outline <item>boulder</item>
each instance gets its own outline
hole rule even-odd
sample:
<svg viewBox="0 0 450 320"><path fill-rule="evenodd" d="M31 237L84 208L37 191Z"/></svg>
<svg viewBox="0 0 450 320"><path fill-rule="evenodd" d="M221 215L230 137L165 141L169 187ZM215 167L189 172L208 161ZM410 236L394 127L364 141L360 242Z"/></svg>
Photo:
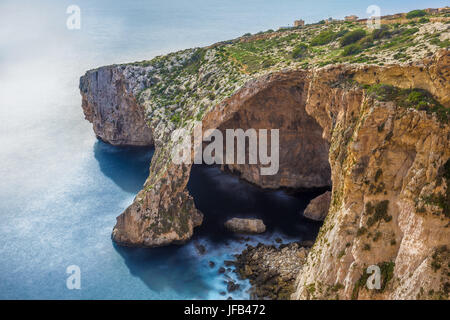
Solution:
<svg viewBox="0 0 450 320"><path fill-rule="evenodd" d="M266 227L262 220L260 219L249 219L233 218L225 222L225 227L229 230L236 233L240 233L255 234L262 233L266 231Z"/></svg>
<svg viewBox="0 0 450 320"><path fill-rule="evenodd" d="M303 215L304 217L317 221L323 221L327 215L329 210L331 199L331 193L332 192L328 191L323 194L315 198L310 202L305 210L304 209Z"/></svg>
<svg viewBox="0 0 450 320"><path fill-rule="evenodd" d="M229 292L233 292L237 290L239 290L240 286L241 285L234 283L236 282L230 281L228 281L227 284L227 291Z"/></svg>

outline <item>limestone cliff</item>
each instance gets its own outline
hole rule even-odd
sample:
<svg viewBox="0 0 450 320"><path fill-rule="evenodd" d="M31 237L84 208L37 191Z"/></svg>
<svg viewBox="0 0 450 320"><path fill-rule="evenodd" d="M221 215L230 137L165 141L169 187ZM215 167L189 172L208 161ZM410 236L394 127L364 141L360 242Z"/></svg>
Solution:
<svg viewBox="0 0 450 320"><path fill-rule="evenodd" d="M387 298L391 299L448 297L449 195L450 128L448 123L450 103L450 58L448 50L438 48L447 41L443 35L446 25L440 22L425 24L415 29L410 26L391 26L388 38L377 38L375 46L363 47L369 39L360 39L361 52L347 56L339 44L341 26L315 26L242 38L205 48L187 50L139 63L101 68L87 73L80 82L86 118L94 123L94 130L99 137L114 144L154 143L155 149L148 178L135 200L117 219L112 238L121 244L150 247L184 242L189 239L203 218L186 189L192 165L177 165L171 161L171 150L179 143L169 138L174 129L184 128L192 133L196 121L201 121L204 129L263 128L280 130L280 171L274 176L260 176L260 165L226 165L244 179L265 188L306 188L332 186L331 207L318 238L299 274L293 299L327 298ZM383 276L382 290L365 290L366 269L370 265L379 265ZM332 41L315 49L324 32L332 33ZM399 49L412 54L400 58ZM414 43L404 49L402 40ZM144 119L151 131L149 135Z"/></svg>
<svg viewBox="0 0 450 320"><path fill-rule="evenodd" d="M317 118L331 144L329 157L332 170L333 192L330 210L316 242L309 255L305 266L299 274L293 299L321 299L326 298L353 299L389 299L448 298L449 281L448 272L449 257L447 248L450 240L449 219L449 187L450 129L448 121L441 121L436 115L412 109L405 109L391 102L378 101L355 87L330 87L329 81L340 77L343 71L338 68L328 68L315 72L309 91L306 109ZM355 71L353 79L362 81L370 75L370 82L382 81L400 87L419 87L433 90L442 103L448 105L450 60L448 51L444 51L423 63L408 67L365 68ZM382 286L380 290L367 290L366 283L368 276L365 269L371 265L378 265L382 272Z"/></svg>
<svg viewBox="0 0 450 320"><path fill-rule="evenodd" d="M150 128L146 124L144 108L136 102L136 95L137 91L150 84L150 80L141 76L147 71L143 68L125 66L111 66L89 71L80 79L80 90L82 94L82 107L86 119L93 124L93 130L98 138L113 145L117 145L144 146L153 144L151 132Z"/></svg>

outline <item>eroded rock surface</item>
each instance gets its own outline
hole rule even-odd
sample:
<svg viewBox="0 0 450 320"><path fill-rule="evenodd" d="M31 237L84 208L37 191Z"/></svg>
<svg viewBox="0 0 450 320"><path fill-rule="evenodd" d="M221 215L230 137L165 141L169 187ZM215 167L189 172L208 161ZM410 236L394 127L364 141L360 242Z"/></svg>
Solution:
<svg viewBox="0 0 450 320"><path fill-rule="evenodd" d="M255 299L279 299L284 300L289 299L294 290L294 282L297 275L300 271L308 253L308 249L302 246L298 243L290 243L277 247L273 245L265 245L261 243L254 247L250 245L239 255L234 263L236 267L237 272L241 278L248 279L252 285L251 293L251 297Z"/></svg>
<svg viewBox="0 0 450 320"><path fill-rule="evenodd" d="M261 219L249 219L233 218L225 222L225 227L229 230L236 233L257 234L266 232L266 227L264 223Z"/></svg>
<svg viewBox="0 0 450 320"><path fill-rule="evenodd" d="M450 131L448 121L442 121L435 115L409 108L401 108L390 102L382 102L372 99L357 88L329 87L330 77L336 79L343 70L333 67L328 69L318 70L310 87L307 108L324 128L324 132L330 141L330 162L332 170L333 190L330 210L304 267L298 277L294 299L405 299L448 298L449 281L448 272L448 246L450 237L448 204L449 198L449 185ZM411 69L404 66L405 75L409 80L405 81L400 68L377 69L375 74L372 67L357 71L356 76L370 72L383 78L383 82L399 86L424 87L433 87L438 99L447 105L446 98L450 81L449 74L449 51L441 51L434 58L412 67L427 70L416 77L410 75ZM366 285L367 276L366 269L372 265L378 266L382 273L382 288L378 290L367 290ZM435 267L436 260L440 261L439 268Z"/></svg>
<svg viewBox="0 0 450 320"><path fill-rule="evenodd" d="M295 70L288 72L273 73L248 82L245 86L231 97L211 110L203 119L203 128L217 128L222 131L240 128L244 130L251 129L279 129L279 171L272 175L261 175L261 168L268 165L254 164L227 164L223 165L233 172L238 173L241 178L265 188L278 188L282 187L297 188L317 188L331 186L330 169L328 158L329 142L322 137L322 127L305 111L308 73L301 70ZM269 139L268 149L272 145ZM246 159L248 159L248 150L246 150Z"/></svg>
<svg viewBox="0 0 450 320"><path fill-rule="evenodd" d="M147 70L143 68L128 66L110 66L88 71L80 80L80 91L82 95L82 107L86 119L93 124L93 130L98 138L113 145L122 146L147 146L153 144L151 129L147 126L144 107L136 102L136 96L140 90L149 85L150 80L143 76Z"/></svg>
<svg viewBox="0 0 450 320"><path fill-rule="evenodd" d="M330 205L331 199L331 193L332 192L328 191L323 194L311 200L311 201L305 209L303 213L304 217L317 221L323 221L328 213Z"/></svg>

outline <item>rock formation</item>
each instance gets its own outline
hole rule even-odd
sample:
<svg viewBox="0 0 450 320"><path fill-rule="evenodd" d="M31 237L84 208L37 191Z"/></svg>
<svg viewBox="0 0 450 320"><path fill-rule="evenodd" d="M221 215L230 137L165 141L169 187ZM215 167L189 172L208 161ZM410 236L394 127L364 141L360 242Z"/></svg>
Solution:
<svg viewBox="0 0 450 320"><path fill-rule="evenodd" d="M328 213L330 205L331 199L331 193L332 192L328 191L323 194L317 197L312 200L311 201L305 209L303 213L304 217L314 220L319 221L323 221Z"/></svg>
<svg viewBox="0 0 450 320"><path fill-rule="evenodd" d="M223 165L245 179L264 188L304 188L332 186L330 209L318 236L296 281L294 299L338 298L343 299L385 298L389 299L448 298L449 280L448 271L450 172L450 128L449 124L450 92L450 55L448 50L438 48L446 39L442 34L447 28L444 23L425 23L416 30L409 26L392 26L390 37L364 49L364 53L342 58L335 65L328 60L330 53L340 53L337 41L331 42L315 57L307 50L301 59L287 57L273 45L274 40L292 50L292 43L333 26L312 26L298 30L259 35L253 46L264 45L259 54L248 57L250 38L221 43L207 48L185 50L146 62L107 67L91 71L81 78L80 85L86 118L93 123L97 136L114 144L155 144L155 150L148 179L134 201L117 219L112 238L120 244L150 247L184 242L192 236L194 228L202 223L202 218L186 188L191 168L190 164L176 165L172 160L172 152L179 142L171 139L171 133L178 128L185 128L192 134L196 121L201 121L204 129L260 128L280 130L280 171L274 176L259 176L261 164ZM412 38L402 63L390 63L398 53L386 43L406 35ZM382 269L382 289L366 290L367 267L374 265ZM152 132L145 127L145 118ZM385 43L385 50L377 50Z"/></svg>
<svg viewBox="0 0 450 320"><path fill-rule="evenodd" d="M230 219L225 222L225 227L229 230L236 233L241 233L254 234L263 233L266 231L266 227L262 220L260 219L247 219L234 218Z"/></svg>
<svg viewBox="0 0 450 320"><path fill-rule="evenodd" d="M145 146L153 144L151 132L150 128L146 125L145 112L142 105L138 104L135 97L137 90L142 89L148 84L138 76L142 70L128 66L111 66L89 71L80 79L80 90L82 94L82 107L86 119L93 124L93 129L97 137L102 140L113 145L122 146L128 145L133 146Z"/></svg>
<svg viewBox="0 0 450 320"><path fill-rule="evenodd" d="M294 299L321 299L325 298L356 299L391 299L448 298L448 246L450 237L449 224L449 184L448 175L450 152L450 128L448 120L441 122L436 115L412 109L403 109L390 102L381 102L364 95L358 90L337 88L331 89L327 83L330 76L335 77L340 68L328 68L317 72L309 94L307 109L316 116L330 142L330 162L332 170L333 192L330 210L313 248L303 269L299 274ZM450 56L448 51L441 51L433 58L415 66L404 67L405 77L398 67L360 70L355 73L354 79L362 80L369 71L373 74L372 81L377 81L377 75L383 78L383 82L400 87L409 86L418 88L433 87L438 99L448 107L447 95L450 88ZM382 274L382 286L380 290L366 290L367 268L372 265L380 267ZM325 113L319 110L326 100ZM439 260L439 268L432 266ZM417 70L418 74L412 75L411 70Z"/></svg>
<svg viewBox="0 0 450 320"><path fill-rule="evenodd" d="M265 245L260 243L255 247L249 246L239 255L234 263L237 273L241 278L248 279L252 285L251 293L251 297L257 299L281 299L285 300L289 299L292 292L295 279L305 261L309 250L298 243L281 244L278 248L273 245Z"/></svg>

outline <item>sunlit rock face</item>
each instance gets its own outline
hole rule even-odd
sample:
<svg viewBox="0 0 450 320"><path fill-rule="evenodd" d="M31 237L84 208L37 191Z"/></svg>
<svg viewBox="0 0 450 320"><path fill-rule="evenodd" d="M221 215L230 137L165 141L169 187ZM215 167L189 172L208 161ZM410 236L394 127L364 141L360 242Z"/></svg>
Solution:
<svg viewBox="0 0 450 320"><path fill-rule="evenodd" d="M449 226L450 125L440 120L436 112L401 107L392 102L375 99L361 84L385 83L401 88L419 88L427 90L445 107L449 108L449 52L442 49L431 58L408 65L375 66L359 65L334 65L306 70L286 70L270 73L250 79L230 96L216 104L201 117L203 128L280 129L280 170L275 176L260 176L261 165L226 165L233 171L238 172L245 179L265 188L291 187L295 188L328 186L332 181L332 193L330 209L316 241L298 275L292 299L338 299L379 299L448 298ZM201 224L202 218L186 188L190 173L191 164L177 165L171 161L171 151L175 144L169 140L172 126L165 125L163 120L152 119L156 149L152 160L149 177L133 203L117 220L113 233L113 240L124 245L158 246L187 241L193 235L194 227ZM366 270L368 266L378 266L382 273L382 288L377 290L367 290L365 286Z"/></svg>
<svg viewBox="0 0 450 320"><path fill-rule="evenodd" d="M370 83L382 82L405 88L416 88L431 89L442 104L448 107L448 89L444 90L449 84L449 52L444 50L438 53L432 58L411 66L361 67L352 70L347 67L329 67L315 72L310 88L306 110L322 125L330 143L329 157L332 173L333 189L330 209L318 237L298 278L292 299L448 299L448 265L450 258L448 247L450 236L449 224L450 150L450 128L448 120L442 120L435 113L400 107L389 101L384 102L373 99L358 87L336 84L333 79L345 78L345 74L351 73L354 79L370 79ZM381 284L379 289L369 290L366 284L368 278L367 269L371 265L379 268Z"/></svg>
<svg viewBox="0 0 450 320"><path fill-rule="evenodd" d="M142 78L141 73L145 71L144 68L125 66L109 66L87 72L80 80L80 89L82 96L82 107L86 119L93 124L93 129L97 137L102 140L113 145L122 146L148 146L153 144L152 134L150 128L146 125L144 108L136 102L136 96L141 89L146 85L147 78Z"/></svg>

